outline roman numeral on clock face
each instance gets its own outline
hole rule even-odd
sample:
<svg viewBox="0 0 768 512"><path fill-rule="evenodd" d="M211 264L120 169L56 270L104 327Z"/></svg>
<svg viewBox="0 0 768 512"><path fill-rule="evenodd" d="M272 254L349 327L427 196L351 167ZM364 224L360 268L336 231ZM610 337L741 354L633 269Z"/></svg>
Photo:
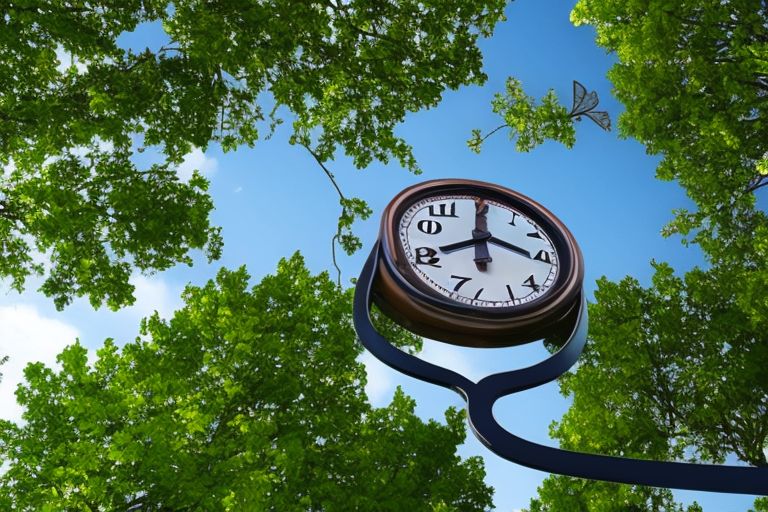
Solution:
<svg viewBox="0 0 768 512"><path fill-rule="evenodd" d="M419 247L415 249L415 263L419 265L427 265L435 267L441 268L441 266L436 264L440 261L440 258L434 257L437 255L437 251L431 248L427 247Z"/></svg>
<svg viewBox="0 0 768 512"><path fill-rule="evenodd" d="M451 202L450 205L445 203L441 203L434 205L429 205L428 209L429 211L429 215L433 217L458 217L455 212L456 208L455 202Z"/></svg>
<svg viewBox="0 0 768 512"><path fill-rule="evenodd" d="M534 257L533 259L552 264L550 253L544 250L540 250Z"/></svg>
<svg viewBox="0 0 768 512"><path fill-rule="evenodd" d="M539 284L535 283L535 280L533 275L531 275L523 282L522 286L528 287L532 289L534 292L539 290L540 286Z"/></svg>
<svg viewBox="0 0 768 512"><path fill-rule="evenodd" d="M426 234L439 234L442 230L442 226L439 222L431 220L422 220L417 223L417 228L422 232Z"/></svg>

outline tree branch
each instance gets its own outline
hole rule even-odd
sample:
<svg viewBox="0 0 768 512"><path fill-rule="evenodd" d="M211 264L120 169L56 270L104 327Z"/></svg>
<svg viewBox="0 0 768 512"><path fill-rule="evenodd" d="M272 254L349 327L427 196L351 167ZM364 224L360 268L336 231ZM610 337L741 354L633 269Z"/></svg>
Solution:
<svg viewBox="0 0 768 512"><path fill-rule="evenodd" d="M479 140L481 145L485 140L486 139L495 133L503 128L512 128L507 124L505 123L500 126L498 126L489 132L486 136Z"/></svg>
<svg viewBox="0 0 768 512"><path fill-rule="evenodd" d="M337 272L337 284L341 287L341 270L337 263L336 254L335 248L337 243L339 240L340 233L339 231L333 236L331 241L332 257L332 263L335 268Z"/></svg>
<svg viewBox="0 0 768 512"><path fill-rule="evenodd" d="M327 167L317 153L306 144L302 143L301 144L313 157L331 182L339 196L340 200L346 201L346 197L341 190L332 172ZM332 250L332 262L337 272L337 284L341 287L341 270L337 261L335 247L341 235L340 227L332 238L331 242Z"/></svg>
<svg viewBox="0 0 768 512"><path fill-rule="evenodd" d="M346 7L340 7L330 0L326 0L324 4L332 9L337 15L340 20L351 29L361 35L375 39L385 41L397 46L397 42L391 38L374 30L373 32L363 29L352 23L347 19L346 15L348 11Z"/></svg>
<svg viewBox="0 0 768 512"><path fill-rule="evenodd" d="M307 144L300 143L313 157L320 166L327 176L331 182L338 194L341 200L345 200L347 199L342 192L336 181L334 176L331 172L325 165L317 153L310 148Z"/></svg>
<svg viewBox="0 0 768 512"><path fill-rule="evenodd" d="M759 176L750 181L750 183L746 190L747 193L751 193L758 189L768 185L768 176Z"/></svg>

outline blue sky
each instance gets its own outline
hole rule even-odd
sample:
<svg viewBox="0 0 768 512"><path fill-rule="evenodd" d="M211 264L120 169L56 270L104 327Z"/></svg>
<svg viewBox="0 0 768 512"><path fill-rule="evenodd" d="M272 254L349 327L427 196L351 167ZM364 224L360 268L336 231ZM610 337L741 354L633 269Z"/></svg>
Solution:
<svg viewBox="0 0 768 512"><path fill-rule="evenodd" d="M485 85L446 92L438 108L409 115L398 131L413 147L424 174L416 176L394 164L373 163L367 170L357 170L343 154L328 164L346 195L365 198L374 211L370 220L354 225L365 246L358 254L338 257L345 285L357 274L378 233L379 215L390 199L403 188L427 179L458 177L490 181L519 191L541 202L567 224L582 247L586 265L585 287L590 297L597 277L606 276L615 281L629 274L648 285L652 259L670 262L680 273L704 262L695 248L686 248L676 239L663 239L659 233L675 208L692 206L678 185L654 179L657 158L646 155L643 146L632 140L621 140L615 131L606 134L588 119L577 124L577 143L571 151L556 143L547 143L526 154L517 153L503 131L490 138L479 156L465 146L472 127L488 131L502 122L489 108L493 94L502 90L508 75L520 79L527 93L539 98L550 88L569 106L574 78L599 93L601 109L609 111L614 124L622 107L611 95L611 87L605 76L614 58L595 46L591 27L573 28L568 18L573 1L517 1L507 8L508 20L497 27L494 37L481 43L488 81ZM279 259L300 250L312 271L333 271L330 246L339 210L336 191L306 150L288 145L289 127L286 122L271 140L224 155L215 147L189 154L185 168L199 167L209 179L216 208L212 220L223 228L225 244L223 259L210 265L199 254L193 267L182 266L154 276L133 276L137 289L137 305L118 312L95 311L82 299L61 313L35 292L0 294L0 352L12 357L0 386L0 415L15 418L12 393L24 361L41 360L52 363L61 349L76 338L94 350L109 336L122 343L136 337L139 319L155 310L168 317L181 302L178 295L187 283L201 285L222 267L246 266L255 281L274 270ZM547 435L548 426L569 407L554 383L500 400L495 409L501 424L522 437L546 444L557 445ZM457 370L473 378L538 362L546 353L538 343L507 349L470 350L427 341L422 357ZM485 457L488 483L495 487L496 510L509 511L525 507L546 474L517 466L492 454L470 435L460 454ZM369 371L369 393L375 406L387 404L397 384L417 399L419 416L441 420L446 407L464 405L456 394L400 375L365 355ZM753 497L682 491L676 495L687 502L697 500L708 511L747 511ZM124 44L139 47L161 45L156 27L146 27L124 37Z"/></svg>

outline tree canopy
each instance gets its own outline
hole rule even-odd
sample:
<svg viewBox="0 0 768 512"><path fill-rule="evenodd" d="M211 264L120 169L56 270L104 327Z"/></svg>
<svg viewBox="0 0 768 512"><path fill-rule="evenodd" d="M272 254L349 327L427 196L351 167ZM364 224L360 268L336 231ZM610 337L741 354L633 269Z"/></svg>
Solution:
<svg viewBox="0 0 768 512"><path fill-rule="evenodd" d="M411 0L394 4L356 0L350 1L294 2L130 0L124 2L68 0L45 2L14 0L0 8L0 163L7 169L0 183L0 277L10 277L18 290L30 274L44 274L43 290L61 309L76 296L87 296L95 306L105 303L113 308L132 303L132 287L127 280L133 268L151 273L179 262L191 263L190 250L203 248L211 259L220 256L221 238L208 219L212 206L201 176L183 183L173 170L192 149L218 144L225 150L255 143L264 134L270 135L284 119L291 121L290 143L306 147L322 166L341 148L358 167L395 158L408 169L419 171L410 146L393 132L407 113L437 105L445 89L484 82L477 38L489 35L503 15L505 0L451 0L427 5ZM348 229L355 218L370 214L364 203L339 193L342 210L337 238L349 252L360 244ZM123 48L119 37L147 24L162 28L168 40L157 48ZM136 157L145 150L160 152L163 162L144 168ZM43 253L52 264L40 265L30 253L31 248Z"/></svg>
<svg viewBox="0 0 768 512"><path fill-rule="evenodd" d="M766 467L768 443L768 382L763 365L768 356L768 218L756 204L755 191L768 184L766 104L768 91L768 5L765 1L700 1L680 3L632 1L579 0L571 15L573 23L593 25L599 44L615 54L618 61L609 73L616 95L627 109L618 120L620 135L638 139L650 153L662 156L656 176L680 183L697 206L694 211L678 210L663 234L679 233L702 248L708 264L679 276L668 264L653 261L655 274L649 287L629 277L616 284L601 278L590 311L590 339L576 371L561 378L561 390L574 401L562 420L552 425L552 434L565 448L642 458L723 462L728 454L747 464ZM682 510L667 490L617 485L553 476L546 479L529 510ZM757 499L754 510L768 510L768 499Z"/></svg>
<svg viewBox="0 0 768 512"><path fill-rule="evenodd" d="M0 477L0 505L5 510L381 510L482 511L491 506L491 489L483 483L484 471L480 458L459 459L455 449L465 438L464 413L448 409L444 424L420 420L414 413L414 401L398 390L389 406L375 409L368 404L363 389L367 378L362 364L355 359L361 350L351 324L351 291L342 292L325 274L311 276L299 254L281 262L276 272L249 290L246 270L221 271L214 282L185 289L185 306L166 321L156 314L142 323L141 337L119 349L114 341L107 339L90 366L86 349L77 342L59 354L60 371L38 363L27 366L26 381L16 393L24 408L24 425L0 422L0 454L9 466ZM389 323L381 327L405 349L417 347L421 340Z"/></svg>

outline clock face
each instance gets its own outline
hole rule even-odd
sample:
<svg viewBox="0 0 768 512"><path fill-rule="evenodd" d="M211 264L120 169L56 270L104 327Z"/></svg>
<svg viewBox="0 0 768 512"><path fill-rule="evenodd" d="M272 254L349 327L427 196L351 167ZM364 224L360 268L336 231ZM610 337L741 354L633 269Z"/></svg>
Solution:
<svg viewBox="0 0 768 512"><path fill-rule="evenodd" d="M420 283L439 295L457 303L492 310L498 308L515 308L545 296L552 288L558 277L559 257L551 238L537 222L512 205L493 199L472 195L447 194L423 198L409 206L400 216L397 234L407 263Z"/></svg>
<svg viewBox="0 0 768 512"><path fill-rule="evenodd" d="M371 298L385 314L407 329L429 338L464 346L493 347L516 345L546 338L557 339L572 326L573 314L581 303L581 289L583 278L583 261L576 241L565 225L541 204L515 191L495 184L463 179L439 179L411 186L395 196L383 211L377 258L377 266Z"/></svg>

